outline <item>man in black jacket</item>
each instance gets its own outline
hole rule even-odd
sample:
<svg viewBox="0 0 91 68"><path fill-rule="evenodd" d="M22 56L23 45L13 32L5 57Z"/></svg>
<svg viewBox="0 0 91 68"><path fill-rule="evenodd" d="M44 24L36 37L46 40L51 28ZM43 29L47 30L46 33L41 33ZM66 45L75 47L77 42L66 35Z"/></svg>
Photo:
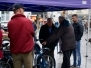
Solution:
<svg viewBox="0 0 91 68"><path fill-rule="evenodd" d="M78 21L78 17L77 14L73 14L75 15L72 15L73 25L72 23L74 30L76 43L76 49L74 49L73 54L74 59L74 63L73 64L74 68L77 67L79 68L81 64L81 57L80 48L81 44L80 46L80 41L83 35L83 24L82 26L81 22Z"/></svg>
<svg viewBox="0 0 91 68"><path fill-rule="evenodd" d="M39 39L43 39L44 40L40 40L41 45L43 42L44 41L48 39L53 33L57 28L56 27L53 23L51 18L48 18L47 20L47 24L43 25L40 30L39 35ZM50 49L51 49L50 53L54 58L54 51L56 44L57 46L57 42L57 41L50 44L45 46L43 44L43 48L46 47Z"/></svg>

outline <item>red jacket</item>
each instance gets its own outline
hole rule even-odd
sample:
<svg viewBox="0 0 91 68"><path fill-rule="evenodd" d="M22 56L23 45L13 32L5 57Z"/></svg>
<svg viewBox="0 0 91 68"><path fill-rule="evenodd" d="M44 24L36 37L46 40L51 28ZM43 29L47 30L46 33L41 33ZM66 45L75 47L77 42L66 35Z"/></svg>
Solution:
<svg viewBox="0 0 91 68"><path fill-rule="evenodd" d="M14 15L11 19L11 20L8 24L8 29L9 33L8 36L10 39L10 49L13 54L18 53L24 53L32 51L34 47L34 43L33 39L34 35L34 30L32 24L32 23L29 19L25 18L25 16L21 14L16 14L18 15Z"/></svg>
<svg viewBox="0 0 91 68"><path fill-rule="evenodd" d="M0 32L0 48L2 44L2 36L3 38L2 34L1 29ZM0 58L4 57L3 56L3 54L1 50L0 51Z"/></svg>

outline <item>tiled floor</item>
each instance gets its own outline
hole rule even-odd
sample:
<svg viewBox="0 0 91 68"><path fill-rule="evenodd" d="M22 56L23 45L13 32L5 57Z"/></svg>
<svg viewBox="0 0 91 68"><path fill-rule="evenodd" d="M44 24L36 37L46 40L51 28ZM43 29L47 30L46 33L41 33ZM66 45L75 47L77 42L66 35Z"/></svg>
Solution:
<svg viewBox="0 0 91 68"><path fill-rule="evenodd" d="M85 39L87 39L87 34L85 32L83 38L82 36L81 45L81 53L82 61L81 68L91 68L91 45L90 42L88 46L87 47ZM61 68L62 60L63 56L62 58L62 54L57 54L57 48L55 49L55 53L56 65L57 65L56 68ZM71 65L73 62L73 56L71 56ZM86 59L85 55L86 57L86 52L87 50L87 53L88 57ZM91 34L91 32L89 33ZM91 35L89 36L91 37ZM88 49L86 49L86 48L87 48Z"/></svg>
<svg viewBox="0 0 91 68"><path fill-rule="evenodd" d="M84 33L84 34L81 41L81 57L82 59L81 68L91 68L91 44L89 42L87 47L85 39L87 39L87 33ZM57 48L55 48L55 54L56 64L56 68L61 68L62 61L63 57L62 54L57 54ZM71 66L73 62L73 56L71 56ZM91 37L91 30L89 35L90 35L89 37L91 38ZM88 57L87 58L84 56L88 55ZM87 55L86 53L87 50ZM37 36L38 36L38 35L37 34Z"/></svg>

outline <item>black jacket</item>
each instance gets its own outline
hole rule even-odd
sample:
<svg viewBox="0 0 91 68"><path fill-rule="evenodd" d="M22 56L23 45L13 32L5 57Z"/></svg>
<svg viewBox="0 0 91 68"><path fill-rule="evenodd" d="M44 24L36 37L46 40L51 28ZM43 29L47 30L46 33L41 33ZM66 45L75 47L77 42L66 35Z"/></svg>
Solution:
<svg viewBox="0 0 91 68"><path fill-rule="evenodd" d="M75 37L76 41L80 41L83 35L83 25L82 24L78 22L79 23L74 23L72 24L74 29Z"/></svg>
<svg viewBox="0 0 91 68"><path fill-rule="evenodd" d="M42 43L48 39L51 35L52 33L53 35L53 32L57 29L55 25L53 23L52 27L52 31L50 35L49 28L47 25L48 24L44 25L43 25L40 30L39 35L39 39L44 39L39 41L41 42L39 43ZM58 40L56 42L50 43L50 44L45 46L44 44L44 47L47 47L51 49L51 50L55 50L54 49L57 44Z"/></svg>

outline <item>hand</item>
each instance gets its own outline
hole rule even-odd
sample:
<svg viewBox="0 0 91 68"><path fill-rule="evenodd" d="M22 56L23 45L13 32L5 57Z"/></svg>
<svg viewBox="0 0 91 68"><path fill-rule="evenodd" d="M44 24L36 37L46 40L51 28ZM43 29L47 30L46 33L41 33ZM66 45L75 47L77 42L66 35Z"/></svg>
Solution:
<svg viewBox="0 0 91 68"><path fill-rule="evenodd" d="M45 40L42 44L45 45L47 44Z"/></svg>
<svg viewBox="0 0 91 68"><path fill-rule="evenodd" d="M89 42L91 42L91 38L90 37Z"/></svg>

